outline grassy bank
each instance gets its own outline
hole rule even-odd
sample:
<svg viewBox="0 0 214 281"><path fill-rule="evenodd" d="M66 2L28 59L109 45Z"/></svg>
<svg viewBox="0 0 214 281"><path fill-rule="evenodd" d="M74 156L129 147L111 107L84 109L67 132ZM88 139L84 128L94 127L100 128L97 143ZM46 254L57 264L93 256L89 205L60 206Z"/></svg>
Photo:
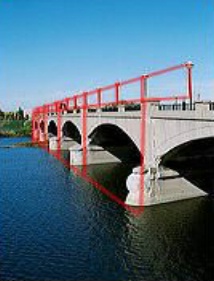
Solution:
<svg viewBox="0 0 214 281"><path fill-rule="evenodd" d="M31 134L31 121L27 120L0 120L0 136L5 137L13 137L26 136L30 136Z"/></svg>

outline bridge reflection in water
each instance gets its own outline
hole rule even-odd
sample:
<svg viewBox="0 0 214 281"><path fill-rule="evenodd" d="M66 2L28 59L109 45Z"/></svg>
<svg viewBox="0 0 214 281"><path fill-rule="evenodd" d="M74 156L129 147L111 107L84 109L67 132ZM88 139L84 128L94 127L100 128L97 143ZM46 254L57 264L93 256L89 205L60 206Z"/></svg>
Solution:
<svg viewBox="0 0 214 281"><path fill-rule="evenodd" d="M210 198L199 198L171 204L164 204L151 208L145 208L143 213L137 217L119 206L78 177L64 169L54 158L39 149L25 148L17 149L1 149L1 177L0 216L3 223L0 233L1 237L1 249L0 253L1 261L0 274L2 280L113 280L199 280L203 281L212 280L214 251L212 246L214 233L213 214L214 207L213 202ZM125 182L125 178L131 169L124 167L119 163L105 169L105 165L94 166L94 175L114 193L123 199L126 192L125 186L119 186L121 181ZM210 184L213 180L213 175L210 175Z"/></svg>

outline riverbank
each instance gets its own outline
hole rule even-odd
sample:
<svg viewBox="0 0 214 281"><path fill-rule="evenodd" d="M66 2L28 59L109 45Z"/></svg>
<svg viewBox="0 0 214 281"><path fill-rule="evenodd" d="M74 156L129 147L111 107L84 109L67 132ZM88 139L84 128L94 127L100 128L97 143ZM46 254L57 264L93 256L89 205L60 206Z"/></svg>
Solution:
<svg viewBox="0 0 214 281"><path fill-rule="evenodd" d="M0 145L0 149L8 149L12 148L27 147L39 147L39 144L38 143L34 143L30 141L28 142L22 142L13 144L5 145Z"/></svg>
<svg viewBox="0 0 214 281"><path fill-rule="evenodd" d="M27 136L27 137L31 135L31 121L29 120L0 120L0 137L23 137Z"/></svg>

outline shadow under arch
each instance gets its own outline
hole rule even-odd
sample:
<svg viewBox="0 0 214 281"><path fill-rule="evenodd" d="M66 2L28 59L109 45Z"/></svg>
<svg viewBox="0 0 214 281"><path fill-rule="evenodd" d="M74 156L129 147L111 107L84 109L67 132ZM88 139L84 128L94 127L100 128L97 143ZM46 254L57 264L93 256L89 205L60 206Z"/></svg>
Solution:
<svg viewBox="0 0 214 281"><path fill-rule="evenodd" d="M118 158L123 162L135 165L139 164L140 162L140 152L136 145L130 137L119 127L117 125L111 124L105 123L107 124L102 124L95 128L89 136L90 140L90 145L97 145L102 147Z"/></svg>
<svg viewBox="0 0 214 281"><path fill-rule="evenodd" d="M38 128L38 122L36 121L34 122L35 130L39 129Z"/></svg>
<svg viewBox="0 0 214 281"><path fill-rule="evenodd" d="M164 155L162 156L160 164L164 166L172 169L178 171L180 175L184 177L192 183L210 194L214 194L214 178L213 174L214 160L214 137L207 137L209 138L204 138L192 140L182 144L172 149Z"/></svg>
<svg viewBox="0 0 214 281"><path fill-rule="evenodd" d="M42 120L39 125L41 132L44 133L45 129L45 124L43 120Z"/></svg>
<svg viewBox="0 0 214 281"><path fill-rule="evenodd" d="M57 136L57 127L56 123L52 120L51 120L48 126L48 134L53 136Z"/></svg>
<svg viewBox="0 0 214 281"><path fill-rule="evenodd" d="M66 121L63 126L62 129L63 136L68 137L80 144L81 144L81 135L77 127L70 121Z"/></svg>

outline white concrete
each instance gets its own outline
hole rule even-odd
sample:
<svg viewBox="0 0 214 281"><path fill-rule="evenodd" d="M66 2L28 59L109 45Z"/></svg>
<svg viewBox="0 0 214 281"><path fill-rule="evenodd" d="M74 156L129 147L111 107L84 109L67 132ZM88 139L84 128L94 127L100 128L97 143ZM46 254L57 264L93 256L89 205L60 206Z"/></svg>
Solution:
<svg viewBox="0 0 214 281"><path fill-rule="evenodd" d="M134 168L132 174L131 173L127 179L126 184L126 185L129 192L126 199L125 203L128 205L135 206L139 206L144 205L145 199L149 196L150 186L150 174L148 171L143 173L145 174L143 175L144 179L144 186L142 191L141 186L141 178L142 176L140 172L140 167L138 168ZM143 195L142 193L143 191Z"/></svg>
<svg viewBox="0 0 214 281"><path fill-rule="evenodd" d="M41 132L40 131L39 140L40 142L44 142L45 140L45 133Z"/></svg>
<svg viewBox="0 0 214 281"><path fill-rule="evenodd" d="M69 149L79 143L77 143L77 142L72 139L68 137L62 137L61 140L61 150L69 150Z"/></svg>
<svg viewBox="0 0 214 281"><path fill-rule="evenodd" d="M125 203L132 206L148 206L165 203L173 202L186 199L204 196L207 194L183 178L179 176L177 172L170 170L162 171L162 174L160 178L153 178L148 171L144 176L144 183L143 192L141 189L141 176L139 170L133 169L132 173L127 179L127 188L129 191ZM143 200L140 200L140 197L143 197Z"/></svg>
<svg viewBox="0 0 214 281"><path fill-rule="evenodd" d="M150 166L154 166L156 159L161 157L174 148L178 146L193 140L196 140L210 137L214 137L214 111L209 110L209 103L195 103L196 110L185 110L181 111L177 110L159 110L157 105L151 105L148 109L147 125L146 140L146 164Z"/></svg>
<svg viewBox="0 0 214 281"><path fill-rule="evenodd" d="M149 170L152 169L158 173L153 173L152 177L157 178L151 181L149 192L144 194L145 201L145 205L169 202L197 196L201 196L205 194L182 178L170 178L163 180L160 176L159 164L161 157L176 147L189 141L201 139L210 137L214 137L214 110L210 110L208 102L199 102L195 104L195 110L160 110L159 103L151 103L146 104L146 111L145 130L144 134L145 140L144 163ZM141 115L141 111L130 111L126 112L122 106L117 112L102 112L100 109L93 113L87 113L87 137L99 126L106 124L110 124L115 125L125 132L132 140L140 151L141 147L142 136L141 127L142 129ZM102 149L87 149L87 164L95 164L115 162L120 161L115 157L108 152ZM83 124L82 112L78 113L62 114L62 128L66 121L72 121L82 136ZM70 148L70 161L72 165L82 165L82 146ZM137 204L136 186L128 184L130 191L128 202L130 204ZM56 148L57 143L56 139L50 138L50 148ZM57 123L57 115L50 115L48 122L52 120ZM67 149L74 144L64 142L64 148ZM161 193L158 186L163 187ZM61 130L60 135L63 135ZM41 134L40 139L43 139ZM152 187L154 184L155 188Z"/></svg>
<svg viewBox="0 0 214 281"><path fill-rule="evenodd" d="M144 206L148 206L160 204L165 203L174 202L187 199L199 197L208 195L206 193L195 186L182 177L179 178L169 179L161 180L161 179L156 182L153 182L151 188L152 192L151 192L150 196L145 197Z"/></svg>
<svg viewBox="0 0 214 281"><path fill-rule="evenodd" d="M201 102L195 104L196 110L159 110L158 103L148 103L146 109L146 120L145 143L145 153L144 157L146 166L155 167L157 159L161 157L169 151L177 146L189 141L214 136L214 111L209 110L209 103ZM99 126L103 124L110 124L118 126L121 129L129 136L140 150L141 144L141 115L140 111L130 111L126 112L121 110L117 112L102 112L88 113L87 122L87 137ZM78 129L81 134L82 132L82 113L73 113L71 114L66 114L62 115L62 128L66 121L71 121ZM57 122L57 115L49 116L49 122L52 120Z"/></svg>
<svg viewBox="0 0 214 281"><path fill-rule="evenodd" d="M68 150L72 147L76 145L78 143L75 141L73 141L73 139L66 137L62 137L60 141L60 149L63 150ZM55 136L49 138L49 149L53 151L59 150L58 149L58 138Z"/></svg>
<svg viewBox="0 0 214 281"><path fill-rule="evenodd" d="M57 150L58 148L58 138L55 136L51 137L49 139L49 149L53 151Z"/></svg>
<svg viewBox="0 0 214 281"><path fill-rule="evenodd" d="M122 162L119 159L101 147L97 146L89 146L88 145L86 154L87 156L87 160L86 164L88 165L95 164L114 163ZM79 145L80 146L71 147L70 150L70 164L80 166L78 165L84 165L85 163L83 164L83 148Z"/></svg>

